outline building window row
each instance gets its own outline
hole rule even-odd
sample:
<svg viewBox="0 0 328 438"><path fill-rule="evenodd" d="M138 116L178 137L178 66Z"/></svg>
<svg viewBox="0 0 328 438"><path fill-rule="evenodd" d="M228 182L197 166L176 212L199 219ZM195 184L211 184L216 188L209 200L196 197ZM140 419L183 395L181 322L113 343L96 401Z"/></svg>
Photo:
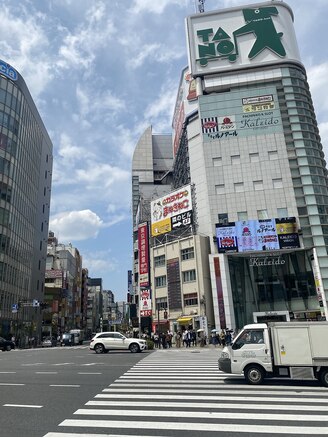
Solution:
<svg viewBox="0 0 328 438"><path fill-rule="evenodd" d="M197 292L195 293L184 294L183 298L184 300L184 306L191 306L198 305L198 299Z"/></svg>
<svg viewBox="0 0 328 438"><path fill-rule="evenodd" d="M274 189L283 188L283 182L282 178L275 178L273 179L272 180L272 185ZM226 193L226 191L225 184L217 184L219 185L215 185L215 192L217 195L221 195ZM253 181L253 187L254 191L262 190L264 189L263 180L255 180L257 181ZM234 183L234 192L239 193L239 192L243 192L245 189L244 182L236 182L238 183Z"/></svg>
<svg viewBox="0 0 328 438"><path fill-rule="evenodd" d="M252 162L259 162L260 160L260 156L258 152L252 152L254 153L249 153L249 161ZM223 165L223 161L222 157L213 157L212 159L212 163L214 167L218 167ZM231 163L232 165L237 164L241 164L241 156L239 155L234 155L230 156ZM278 151L276 150L271 150L273 151L268 151L268 156L269 160L273 160L278 159Z"/></svg>
<svg viewBox="0 0 328 438"><path fill-rule="evenodd" d="M270 219L268 213L269 212L265 209L260 209L262 210L257 210L257 217L259 220ZM222 213L218 215L218 223L222 225L225 224L225 225L229 223L228 213ZM281 218L288 217L288 210L285 206L281 208L277 208L277 218ZM247 211L239 211L241 212L237 212L237 220L240 221L245 221L249 220L248 214Z"/></svg>
<svg viewBox="0 0 328 438"><path fill-rule="evenodd" d="M196 280L196 271L194 268L193 270L183 271L182 274L182 279L184 283L189 282L197 281Z"/></svg>
<svg viewBox="0 0 328 438"><path fill-rule="evenodd" d="M190 247L181 250L181 258L183 261L186 260L190 259L194 259L194 247Z"/></svg>

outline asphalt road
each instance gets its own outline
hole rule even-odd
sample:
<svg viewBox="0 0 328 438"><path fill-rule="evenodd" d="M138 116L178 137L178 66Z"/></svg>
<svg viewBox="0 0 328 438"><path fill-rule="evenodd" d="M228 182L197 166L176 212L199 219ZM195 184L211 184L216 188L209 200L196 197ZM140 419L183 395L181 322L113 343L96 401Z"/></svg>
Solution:
<svg viewBox="0 0 328 438"><path fill-rule="evenodd" d="M56 429L58 424L73 413L143 358L152 353L148 352L133 354L128 351L118 351L99 355L90 350L88 345L73 347L65 347L43 348L5 352L0 351L0 415L1 421L0 436L11 437L43 436L50 430Z"/></svg>

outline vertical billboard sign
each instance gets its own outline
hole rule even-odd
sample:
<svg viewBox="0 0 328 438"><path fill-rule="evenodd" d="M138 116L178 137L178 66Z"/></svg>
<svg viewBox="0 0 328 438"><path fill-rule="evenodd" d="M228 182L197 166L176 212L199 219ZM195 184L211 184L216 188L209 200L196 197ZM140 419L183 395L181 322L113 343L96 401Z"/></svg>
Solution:
<svg viewBox="0 0 328 438"><path fill-rule="evenodd" d="M152 316L151 297L151 293L150 289L143 289L141 290L140 291L140 300L139 304L140 314L141 317L147 317Z"/></svg>
<svg viewBox="0 0 328 438"><path fill-rule="evenodd" d="M139 278L139 287L149 287L149 244L148 223L146 222L138 225L138 244Z"/></svg>
<svg viewBox="0 0 328 438"><path fill-rule="evenodd" d="M222 278L220 265L220 261L218 257L214 257L214 265L215 275L217 294L218 306L219 314L220 328L222 329L226 329L226 320L224 302L223 293Z"/></svg>
<svg viewBox="0 0 328 438"><path fill-rule="evenodd" d="M192 225L192 209L191 188L190 184L172 192L161 198L155 200L151 202L151 234L153 237L170 232L181 227Z"/></svg>
<svg viewBox="0 0 328 438"><path fill-rule="evenodd" d="M191 73L194 77L243 68L291 62L301 64L293 22L293 16L292 11L288 5L276 2L271 5L261 3L253 5L251 9L238 7L206 13L193 15L187 18L187 35L189 51L189 60Z"/></svg>

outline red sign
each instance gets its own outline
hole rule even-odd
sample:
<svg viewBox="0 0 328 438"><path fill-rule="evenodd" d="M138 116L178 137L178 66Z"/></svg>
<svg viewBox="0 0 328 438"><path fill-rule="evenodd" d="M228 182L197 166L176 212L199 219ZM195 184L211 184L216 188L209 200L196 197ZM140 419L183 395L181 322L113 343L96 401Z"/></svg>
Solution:
<svg viewBox="0 0 328 438"><path fill-rule="evenodd" d="M143 317L147 317L152 316L152 310L140 310L140 316Z"/></svg>
<svg viewBox="0 0 328 438"><path fill-rule="evenodd" d="M148 223L144 223L139 225L138 230L138 250L139 272L139 287L149 287L149 244L148 227Z"/></svg>

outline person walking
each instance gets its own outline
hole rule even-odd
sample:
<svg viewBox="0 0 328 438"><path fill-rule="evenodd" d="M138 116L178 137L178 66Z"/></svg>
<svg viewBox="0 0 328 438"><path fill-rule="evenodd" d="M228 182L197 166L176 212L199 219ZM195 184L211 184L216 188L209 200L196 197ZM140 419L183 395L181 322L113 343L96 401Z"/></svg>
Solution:
<svg viewBox="0 0 328 438"><path fill-rule="evenodd" d="M182 336L181 331L178 331L176 334L176 348L181 348L181 344Z"/></svg>

